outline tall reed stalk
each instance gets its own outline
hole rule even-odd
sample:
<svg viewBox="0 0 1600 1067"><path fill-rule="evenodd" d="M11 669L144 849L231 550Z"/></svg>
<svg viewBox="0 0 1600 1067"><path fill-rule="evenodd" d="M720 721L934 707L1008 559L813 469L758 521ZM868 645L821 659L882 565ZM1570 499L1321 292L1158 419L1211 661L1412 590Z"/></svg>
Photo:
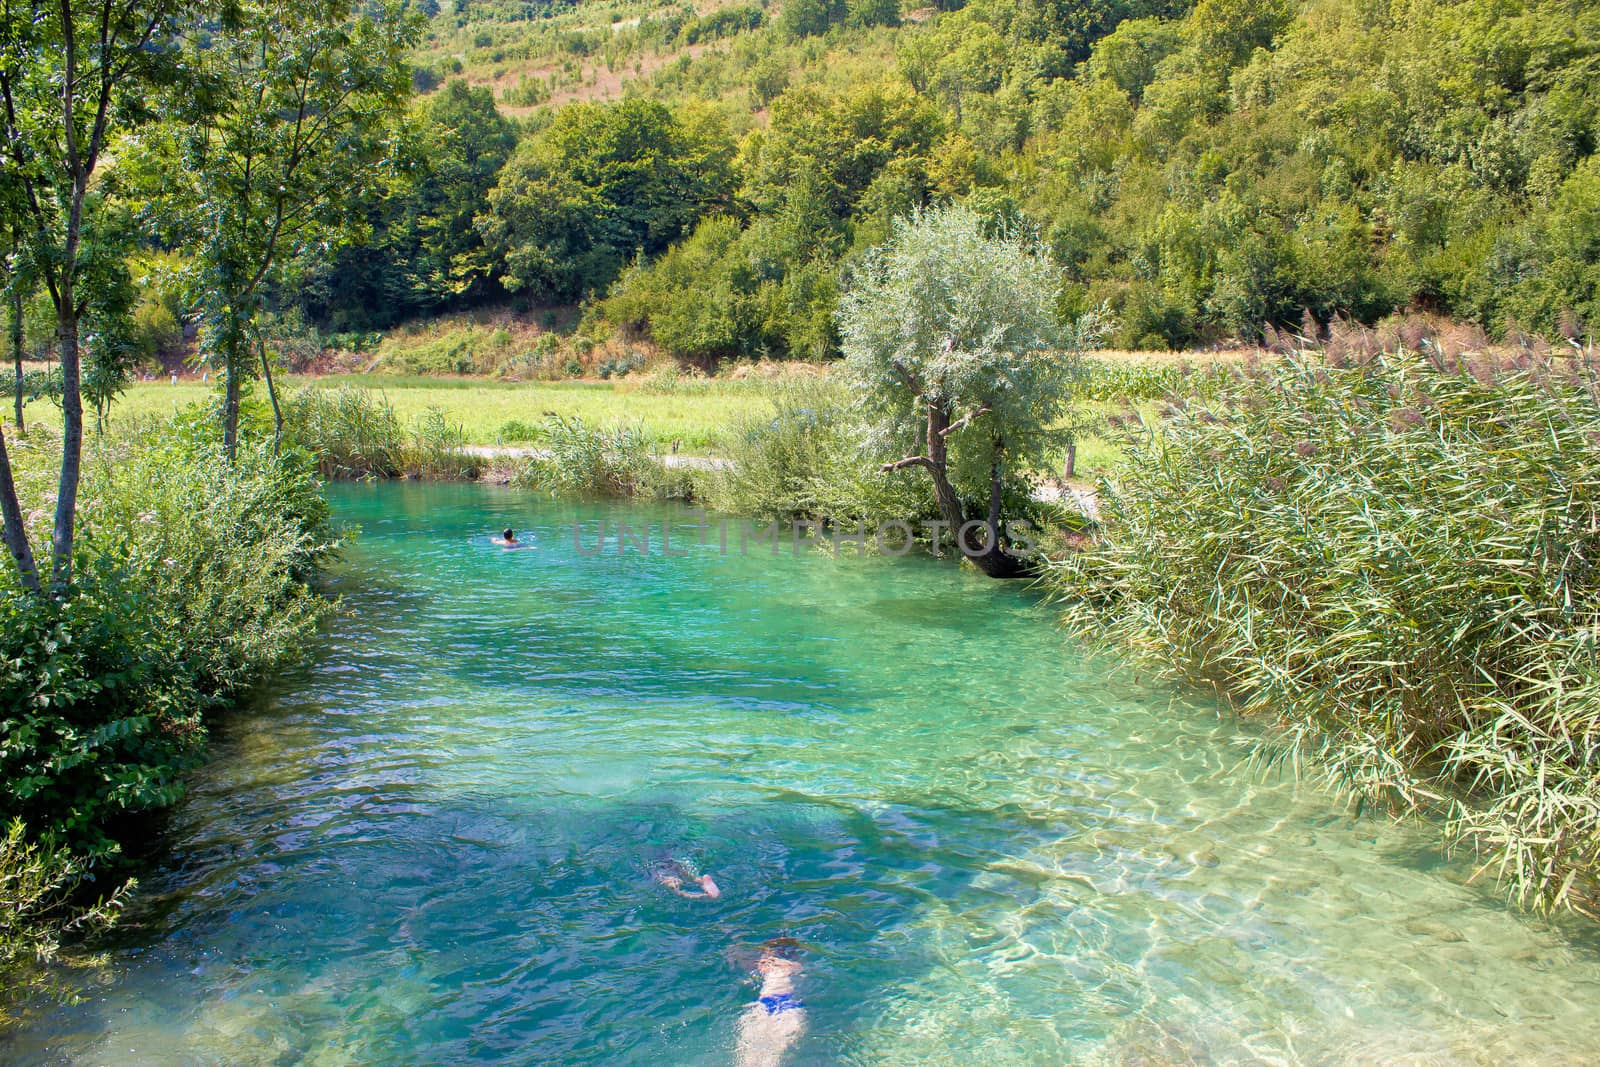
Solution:
<svg viewBox="0 0 1600 1067"><path fill-rule="evenodd" d="M1125 648L1185 680L1213 687L1245 713L1269 718L1280 728L1273 754L1317 768L1358 800L1396 812L1441 811L1449 842L1473 847L1514 898L1535 909L1600 909L1600 462L1600 408L1593 369L1577 360L1513 367L1478 361L1467 366L1404 351L1348 368L1305 355L1245 371L1211 401L1186 408L1160 427L1133 426L1123 469L1101 485L1102 530L1090 545L1055 566L1051 579L1070 630Z"/></svg>
<svg viewBox="0 0 1600 1067"><path fill-rule="evenodd" d="M332 390L305 386L284 401L284 416L289 438L314 455L320 476L332 479L391 478L405 476L439 480L469 480L479 476L485 461L467 449L465 431L435 408L427 411L408 427L380 393L347 386Z"/></svg>

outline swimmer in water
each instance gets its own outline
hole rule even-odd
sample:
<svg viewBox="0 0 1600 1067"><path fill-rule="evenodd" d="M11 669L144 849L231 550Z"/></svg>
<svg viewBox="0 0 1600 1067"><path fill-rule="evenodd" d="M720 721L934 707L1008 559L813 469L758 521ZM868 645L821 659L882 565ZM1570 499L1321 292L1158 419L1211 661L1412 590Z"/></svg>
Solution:
<svg viewBox="0 0 1600 1067"><path fill-rule="evenodd" d="M675 859L668 859L656 864L652 869L652 877L658 882L680 896L690 899L719 899L721 890L709 874L698 875L689 865Z"/></svg>
<svg viewBox="0 0 1600 1067"><path fill-rule="evenodd" d="M795 991L795 980L804 972L799 957L799 945L794 939L785 937L765 942L754 969L761 983L757 1000L746 1008L740 1019L735 1061L738 1067L778 1067L784 1055L804 1032L807 1015L804 1004Z"/></svg>
<svg viewBox="0 0 1600 1067"><path fill-rule="evenodd" d="M492 543L507 548L520 548L527 547L524 542L518 540L512 528L506 528L499 537L491 539Z"/></svg>

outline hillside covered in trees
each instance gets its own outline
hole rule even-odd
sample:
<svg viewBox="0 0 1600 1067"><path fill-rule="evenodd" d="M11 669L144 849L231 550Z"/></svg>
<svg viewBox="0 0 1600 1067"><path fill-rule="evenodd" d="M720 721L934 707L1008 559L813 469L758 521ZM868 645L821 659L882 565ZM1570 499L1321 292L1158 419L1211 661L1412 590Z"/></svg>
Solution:
<svg viewBox="0 0 1600 1067"><path fill-rule="evenodd" d="M1514 330L1579 336L1600 318L1600 162L1595 159L1600 76L1600 3L1571 0L1200 0L981 0L908 11L891 0L789 0L764 7L458 2L434 10L414 60L415 99L387 185L369 194L361 239L310 265L312 282L285 299L328 329L377 329L414 317L509 299L529 308L584 302L584 333L630 330L687 359L835 354L833 315L842 278L865 249L884 240L893 218L934 202L964 201L998 224L1036 235L1069 278L1065 313L1109 304L1120 346L1169 348L1258 335L1268 324L1300 330L1344 315L1367 323L1400 310L1422 310L1474 321L1495 336Z"/></svg>

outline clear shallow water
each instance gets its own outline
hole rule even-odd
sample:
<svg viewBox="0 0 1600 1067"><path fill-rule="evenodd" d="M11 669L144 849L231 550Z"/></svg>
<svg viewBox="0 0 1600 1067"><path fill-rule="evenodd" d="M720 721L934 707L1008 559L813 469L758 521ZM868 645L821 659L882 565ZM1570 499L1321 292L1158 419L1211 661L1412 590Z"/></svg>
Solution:
<svg viewBox="0 0 1600 1067"><path fill-rule="evenodd" d="M170 861L150 875L114 951L113 978L80 1007L56 1011L0 1048L11 1063L729 1063L753 946L777 934L805 941L810 1027L789 1063L1584 1062L1600 1051L1600 942L1586 926L1557 927L1511 914L1434 849L1427 829L1352 821L1324 794L1241 767L1237 728L1066 644L1025 593L930 561L720 554L714 542L678 558L577 554L571 522L593 550L595 519L657 522L676 511L562 505L481 487L399 485L339 489L336 509L363 528L339 579L348 609L312 666L218 729L213 757L169 825ZM650 881L649 866L669 854L712 870L725 895L717 902L681 900ZM536 530L538 550L506 553L486 538L505 524Z"/></svg>

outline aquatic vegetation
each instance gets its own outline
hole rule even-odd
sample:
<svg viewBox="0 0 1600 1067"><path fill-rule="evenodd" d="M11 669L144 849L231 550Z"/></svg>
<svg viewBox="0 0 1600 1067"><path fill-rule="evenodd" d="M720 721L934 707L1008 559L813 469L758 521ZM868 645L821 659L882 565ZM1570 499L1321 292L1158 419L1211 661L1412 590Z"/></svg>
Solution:
<svg viewBox="0 0 1600 1067"><path fill-rule="evenodd" d="M1273 756L1314 766L1364 804L1396 812L1443 811L1450 841L1475 849L1514 898L1535 909L1600 907L1600 569L1600 386L1589 362L1571 359L1517 366L1402 352L1348 366L1309 355L1246 370L1212 402L1184 404L1159 425L1131 424L1123 469L1101 483L1102 530L1093 541L1055 566L1051 579L1071 630L1120 647L1229 697L1242 712L1265 717L1281 727Z"/></svg>
<svg viewBox="0 0 1600 1067"><path fill-rule="evenodd" d="M467 450L467 436L462 426L437 408L425 408L408 423L400 418L384 394L350 385L331 390L307 386L296 391L283 401L286 430L291 440L315 457L318 472L325 478L386 478L409 476L433 479L472 479L482 471L484 461Z"/></svg>
<svg viewBox="0 0 1600 1067"><path fill-rule="evenodd" d="M31 841L22 821L13 819L0 834L0 1028L17 1021L9 1010L25 991L70 1002L76 998L76 990L63 971L41 967L68 963L79 967L103 965L101 957L63 951L61 939L66 932L80 937L111 924L134 883L125 883L119 890L90 907L74 906L74 894L82 889L87 874L86 863L65 850Z"/></svg>
<svg viewBox="0 0 1600 1067"><path fill-rule="evenodd" d="M618 424L593 426L578 418L550 417L541 440L544 454L530 459L511 481L515 487L548 492L553 495L601 496L622 497L647 495L659 468L643 430L636 425Z"/></svg>

